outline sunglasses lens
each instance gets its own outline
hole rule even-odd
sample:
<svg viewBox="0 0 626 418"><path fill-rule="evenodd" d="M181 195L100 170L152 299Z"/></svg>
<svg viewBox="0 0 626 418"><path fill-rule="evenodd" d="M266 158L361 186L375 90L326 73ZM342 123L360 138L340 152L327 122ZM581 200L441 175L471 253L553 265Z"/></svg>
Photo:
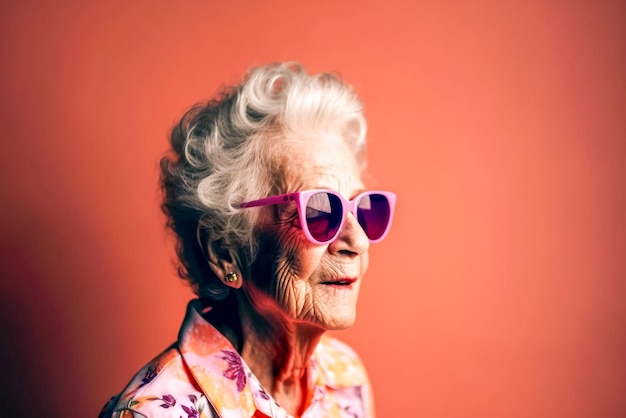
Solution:
<svg viewBox="0 0 626 418"><path fill-rule="evenodd" d="M306 220L309 233L317 240L321 242L326 242L331 240L337 233L341 224L343 212L341 199L335 195L323 192L312 195L309 199L306 208Z"/></svg>
<svg viewBox="0 0 626 418"><path fill-rule="evenodd" d="M388 228L391 212L390 203L386 196L377 193L373 193L362 197L359 202L357 211L359 223L364 230L370 240L377 240L381 238Z"/></svg>

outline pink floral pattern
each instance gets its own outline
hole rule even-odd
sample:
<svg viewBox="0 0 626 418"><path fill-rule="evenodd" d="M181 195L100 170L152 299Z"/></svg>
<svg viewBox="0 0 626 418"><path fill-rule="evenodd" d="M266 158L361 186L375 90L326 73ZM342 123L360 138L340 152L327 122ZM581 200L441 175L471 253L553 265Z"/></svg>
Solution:
<svg viewBox="0 0 626 418"><path fill-rule="evenodd" d="M226 369L222 375L228 379L236 381L237 388L238 392L242 392L247 382L246 373L244 369L242 359L237 352L228 350L220 350L225 355L219 358L225 359L228 365Z"/></svg>
<svg viewBox="0 0 626 418"><path fill-rule="evenodd" d="M258 380L226 338L203 319L199 301L192 301L189 305L186 317L180 332L178 343L167 350L140 371L121 394L112 398L102 411L100 417L136 418L143 417L205 418L258 417L291 418L260 385ZM307 374L311 401L300 418L326 417L331 418L364 418L373 416L369 383L365 370L355 353L344 344L330 337L323 337L309 363Z"/></svg>

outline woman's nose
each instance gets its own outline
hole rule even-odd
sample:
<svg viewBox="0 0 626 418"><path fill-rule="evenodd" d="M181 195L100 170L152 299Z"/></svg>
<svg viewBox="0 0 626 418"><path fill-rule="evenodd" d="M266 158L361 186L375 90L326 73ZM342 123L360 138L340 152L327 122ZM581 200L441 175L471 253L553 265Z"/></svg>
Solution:
<svg viewBox="0 0 626 418"><path fill-rule="evenodd" d="M345 221L335 240L329 244L329 249L331 252L335 252L353 255L357 255L362 254L368 251L370 242L365 232L352 213L348 213Z"/></svg>

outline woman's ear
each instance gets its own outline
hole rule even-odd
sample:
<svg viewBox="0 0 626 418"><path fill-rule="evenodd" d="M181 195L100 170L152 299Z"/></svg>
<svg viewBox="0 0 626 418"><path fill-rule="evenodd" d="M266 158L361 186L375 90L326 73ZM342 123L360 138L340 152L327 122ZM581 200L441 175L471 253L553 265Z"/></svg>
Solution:
<svg viewBox="0 0 626 418"><path fill-rule="evenodd" d="M226 249L221 245L221 241L215 241L207 243L207 249L208 263L210 267L223 284L234 289L239 289L242 285L242 281L241 272L237 264L237 259L231 251Z"/></svg>

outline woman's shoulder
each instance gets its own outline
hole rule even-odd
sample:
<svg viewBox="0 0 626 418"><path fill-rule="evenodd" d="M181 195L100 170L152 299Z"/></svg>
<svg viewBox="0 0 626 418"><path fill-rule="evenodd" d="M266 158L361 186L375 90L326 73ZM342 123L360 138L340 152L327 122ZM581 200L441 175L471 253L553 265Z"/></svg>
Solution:
<svg viewBox="0 0 626 418"><path fill-rule="evenodd" d="M126 387L120 394L113 397L105 406L99 416L100 418L117 417L139 417L184 416L196 414L204 410L207 416L213 416L208 412L212 410L206 398L202 392L198 390L176 346L174 344L138 371Z"/></svg>
<svg viewBox="0 0 626 418"><path fill-rule="evenodd" d="M333 336L325 334L322 337L315 352L323 352L333 356L342 358L351 359L355 360L360 362L360 359L356 351L350 346L348 344Z"/></svg>
<svg viewBox="0 0 626 418"><path fill-rule="evenodd" d="M362 361L354 349L344 342L334 337L325 334L320 341L314 353L314 359L329 383L334 386L355 386L369 383L366 371Z"/></svg>

